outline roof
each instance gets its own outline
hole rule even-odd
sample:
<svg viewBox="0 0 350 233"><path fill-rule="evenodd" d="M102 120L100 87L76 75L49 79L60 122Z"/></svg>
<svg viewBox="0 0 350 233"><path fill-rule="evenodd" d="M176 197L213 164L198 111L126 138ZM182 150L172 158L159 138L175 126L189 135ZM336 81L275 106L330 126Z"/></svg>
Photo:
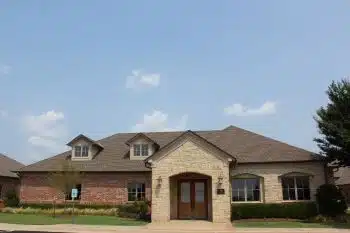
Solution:
<svg viewBox="0 0 350 233"><path fill-rule="evenodd" d="M72 146L74 143L75 142L81 139L83 139L93 144L94 145L98 146L101 149L103 149L103 147L100 143L95 141L96 140L93 140L90 138L82 134L80 134L69 142L67 144L68 146Z"/></svg>
<svg viewBox="0 0 350 233"><path fill-rule="evenodd" d="M6 156L7 155L0 154L0 176L5 177L12 177L16 178L18 177L16 173L10 171L21 169L19 168L21 168L25 165L17 161Z"/></svg>
<svg viewBox="0 0 350 233"><path fill-rule="evenodd" d="M152 160L152 158L158 155L164 150L165 150L173 144L177 142L182 138L185 138L186 136L190 137L194 137L202 141L203 141L216 149L221 152L226 156L232 160L236 161L236 158L234 157L226 151L217 146L209 141L202 137L198 134L190 130L184 132L174 139L162 147L161 146L160 150L155 153L144 160L146 163Z"/></svg>
<svg viewBox="0 0 350 233"><path fill-rule="evenodd" d="M334 177L337 179L335 181L336 185L341 185L350 184L350 168L346 167L340 167L339 170L334 173Z"/></svg>
<svg viewBox="0 0 350 233"><path fill-rule="evenodd" d="M238 163L255 163L278 162L292 162L307 161L322 160L323 156L317 155L313 153L261 135L233 126L230 126L222 130L198 131L192 131L197 135L204 139L211 144L235 158ZM125 143L139 133L119 133L96 141L104 147L91 161L72 161L72 164L78 169L82 171L100 172L117 171L124 172L131 171L150 171L150 169L146 168L143 160L129 160L129 147ZM60 161L67 159L71 156L71 152L68 151L47 159L43 160L20 169L23 172L32 172L53 171L59 169ZM143 132L143 134L159 145L160 150L165 146L173 141L186 131L179 131L177 132Z"/></svg>

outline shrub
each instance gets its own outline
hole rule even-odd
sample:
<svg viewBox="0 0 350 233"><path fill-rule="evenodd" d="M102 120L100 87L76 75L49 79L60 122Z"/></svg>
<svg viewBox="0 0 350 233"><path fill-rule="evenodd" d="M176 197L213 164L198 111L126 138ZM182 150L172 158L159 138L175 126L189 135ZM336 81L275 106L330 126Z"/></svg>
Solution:
<svg viewBox="0 0 350 233"><path fill-rule="evenodd" d="M74 205L74 208L77 209L111 209L116 208L116 205L108 204L98 204L88 203L84 204L75 202ZM49 209L53 208L53 203L21 203L19 206L23 208L43 209ZM55 204L55 208L59 209L62 208L62 209L66 207L68 208L72 207L72 205L73 203L70 201L65 204L63 203L57 203Z"/></svg>
<svg viewBox="0 0 350 233"><path fill-rule="evenodd" d="M119 216L124 217L129 217L133 218L146 219L148 218L149 206L150 205L148 201L135 201L135 202L128 204L119 205L118 208L119 212Z"/></svg>
<svg viewBox="0 0 350 233"><path fill-rule="evenodd" d="M6 207L17 207L19 204L19 199L15 190L11 190L9 191L5 194L5 196L4 203Z"/></svg>
<svg viewBox="0 0 350 233"><path fill-rule="evenodd" d="M7 207L0 210L3 213L24 214L36 214L49 215L53 215L54 211L53 209L49 209L29 208L15 208ZM108 209L74 209L74 213L74 214L79 215L97 215L112 216L117 215L118 211L116 208L112 208ZM73 213L73 209L72 208L68 208L64 209L60 208L55 210L55 214L58 215L70 215Z"/></svg>
<svg viewBox="0 0 350 233"><path fill-rule="evenodd" d="M330 184L325 184L320 186L317 190L316 197L319 209L319 213L323 215L328 216L335 217L335 216L344 214L347 209L347 205L345 199L340 190L337 186Z"/></svg>
<svg viewBox="0 0 350 233"><path fill-rule="evenodd" d="M256 204L251 204L247 203L241 204L233 204L231 212L232 213L231 217L234 221L236 219L259 218L280 218L303 219L307 219L313 216L317 216L317 210L315 202L299 202L297 203L282 203L264 204L260 203Z"/></svg>

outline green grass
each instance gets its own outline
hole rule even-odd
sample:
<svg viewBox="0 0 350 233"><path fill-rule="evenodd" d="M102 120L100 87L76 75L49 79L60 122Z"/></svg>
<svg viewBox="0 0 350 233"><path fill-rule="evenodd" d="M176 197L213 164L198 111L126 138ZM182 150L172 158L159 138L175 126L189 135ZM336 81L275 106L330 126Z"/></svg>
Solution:
<svg viewBox="0 0 350 233"><path fill-rule="evenodd" d="M0 223L18 224L33 225L42 225L65 224L72 224L72 216L56 216L55 218L51 216L43 215L20 214L0 213ZM135 226L144 225L147 223L143 221L134 220L130 219L125 219L113 216L74 216L74 224L91 225L112 225L131 226Z"/></svg>
<svg viewBox="0 0 350 233"><path fill-rule="evenodd" d="M233 223L235 227L244 228L337 228L350 229L350 224L342 223L327 224L319 223L311 223L300 221L250 221L246 221L242 220L244 221L234 221Z"/></svg>

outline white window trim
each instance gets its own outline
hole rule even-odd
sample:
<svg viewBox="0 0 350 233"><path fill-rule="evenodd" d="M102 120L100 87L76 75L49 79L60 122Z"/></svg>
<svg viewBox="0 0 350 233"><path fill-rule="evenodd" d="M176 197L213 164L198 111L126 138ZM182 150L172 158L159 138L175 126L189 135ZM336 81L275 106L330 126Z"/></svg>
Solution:
<svg viewBox="0 0 350 233"><path fill-rule="evenodd" d="M310 178L309 176L303 175L296 175L294 176L287 176L281 177L282 193L282 198L283 202L308 202L312 201L311 194L311 189L310 184L311 186ZM298 198L298 191L296 179L301 177L307 177L308 179L309 184L310 199L306 199L300 200ZM283 178L293 178L294 184L294 189L296 200L284 200L283 197Z"/></svg>
<svg viewBox="0 0 350 233"><path fill-rule="evenodd" d="M241 175L237 175L231 178L230 187L231 191L231 195L230 200L231 198L231 203L237 204L250 203L263 203L263 180L261 177L253 175L247 174L243 174ZM245 201L233 201L233 192L232 181L235 179L258 179L259 181L259 190L260 200L258 201L248 201L247 198L247 190L246 181L245 184L244 191L245 197Z"/></svg>
<svg viewBox="0 0 350 233"><path fill-rule="evenodd" d="M76 158L80 158L78 159L83 158L81 159L89 158L90 154L90 146L88 145L76 145L74 146L74 150L73 157ZM88 148L87 155L88 156L83 156L83 148L85 148L83 147ZM76 156L76 148L79 147L80 147L80 156Z"/></svg>
<svg viewBox="0 0 350 233"><path fill-rule="evenodd" d="M129 182L131 183L127 183L127 202L131 202L140 201L138 200L133 200L135 201L129 200L128 196L129 198L129 185L138 185L136 186L141 185L142 186L143 184L144 188L144 191L142 192L138 192L137 187L136 187L136 191L131 193L135 193L136 199L138 195L138 193L144 193L145 198L146 200L146 184L143 182Z"/></svg>
<svg viewBox="0 0 350 233"><path fill-rule="evenodd" d="M138 144L134 144L134 156L139 157L146 157L150 155L150 145L146 143L136 143ZM142 147L145 145L147 145L147 154L145 155L144 156ZM136 147L139 147L139 154L140 152L139 156L136 152L137 151Z"/></svg>

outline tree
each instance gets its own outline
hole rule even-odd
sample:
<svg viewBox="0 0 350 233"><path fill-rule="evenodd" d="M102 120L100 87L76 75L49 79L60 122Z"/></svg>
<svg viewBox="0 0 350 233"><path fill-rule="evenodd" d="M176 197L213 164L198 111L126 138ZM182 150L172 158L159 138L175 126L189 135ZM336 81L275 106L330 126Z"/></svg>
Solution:
<svg viewBox="0 0 350 233"><path fill-rule="evenodd" d="M328 161L333 163L336 166L341 167L350 166L350 79L344 79L338 82L333 81L326 92L330 102L324 107L319 108L317 111L317 115L315 118L321 138L314 138L323 155L327 156Z"/></svg>
<svg viewBox="0 0 350 233"><path fill-rule="evenodd" d="M61 192L65 197L70 193L72 189L76 187L76 185L81 183L82 178L83 174L77 169L72 165L71 161L67 160L64 160L61 165L61 167L59 171L54 172L50 173L48 177L50 185L54 188Z"/></svg>

